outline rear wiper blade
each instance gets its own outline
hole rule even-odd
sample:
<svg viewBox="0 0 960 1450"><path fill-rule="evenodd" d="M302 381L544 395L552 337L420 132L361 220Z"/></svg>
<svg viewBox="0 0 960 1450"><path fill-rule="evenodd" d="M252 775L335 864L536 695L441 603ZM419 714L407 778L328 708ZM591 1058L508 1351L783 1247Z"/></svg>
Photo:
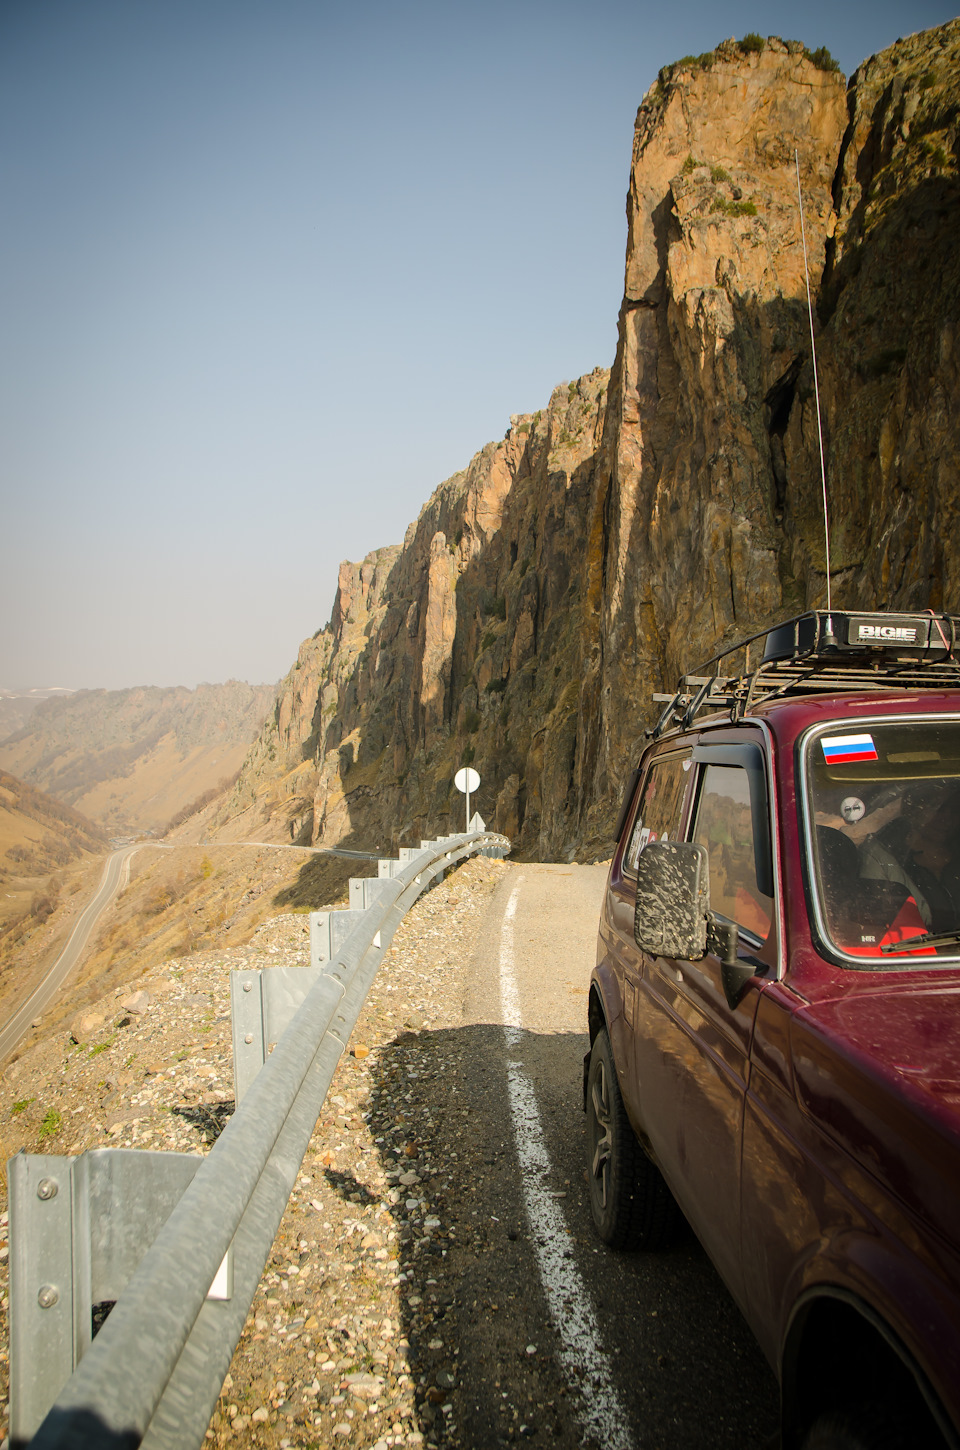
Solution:
<svg viewBox="0 0 960 1450"><path fill-rule="evenodd" d="M928 934L907 938L895 943L881 944L880 951L886 954L914 951L918 948L933 948L954 944L960 944L960 927L949 931L932 935Z"/></svg>

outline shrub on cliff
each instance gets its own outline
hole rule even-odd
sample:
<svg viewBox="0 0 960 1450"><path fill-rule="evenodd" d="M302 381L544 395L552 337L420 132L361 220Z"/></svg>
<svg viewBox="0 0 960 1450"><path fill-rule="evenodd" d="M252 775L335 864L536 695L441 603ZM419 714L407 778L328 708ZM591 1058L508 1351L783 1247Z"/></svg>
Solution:
<svg viewBox="0 0 960 1450"><path fill-rule="evenodd" d="M840 68L839 63L834 59L827 46L821 46L814 51L804 48L805 58L821 70L828 72L838 72Z"/></svg>

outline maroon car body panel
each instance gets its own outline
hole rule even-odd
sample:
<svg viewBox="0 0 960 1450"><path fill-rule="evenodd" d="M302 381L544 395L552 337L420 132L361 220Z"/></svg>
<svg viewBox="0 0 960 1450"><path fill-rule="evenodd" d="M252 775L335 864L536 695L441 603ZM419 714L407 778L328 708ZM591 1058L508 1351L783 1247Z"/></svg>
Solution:
<svg viewBox="0 0 960 1450"><path fill-rule="evenodd" d="M753 954L759 971L733 1009L725 1001L716 957L690 962L648 957L633 942L634 883L622 860L644 780L642 772L608 876L593 983L605 1014L628 1116L750 1323L765 1354L780 1374L798 1308L818 1295L837 1295L861 1308L939 1400L936 1412L960 1440L960 963L944 960L859 969L836 961L812 921L812 886L800 793L801 742L807 731L830 722L854 730L869 722L915 715L960 718L960 691L828 696L765 703L736 728L723 716L651 745L643 764L684 742L707 744L751 737L761 743L768 766L776 909L771 937Z"/></svg>

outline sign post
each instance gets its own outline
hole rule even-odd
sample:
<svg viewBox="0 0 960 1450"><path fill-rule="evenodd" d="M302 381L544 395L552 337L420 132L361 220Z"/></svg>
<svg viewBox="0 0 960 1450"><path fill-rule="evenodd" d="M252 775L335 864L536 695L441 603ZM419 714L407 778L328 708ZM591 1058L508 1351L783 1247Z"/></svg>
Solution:
<svg viewBox="0 0 960 1450"><path fill-rule="evenodd" d="M470 795L478 789L480 784L480 778L477 772L470 767L462 767L455 775L454 781L455 787L466 795L466 828L469 832L470 812Z"/></svg>

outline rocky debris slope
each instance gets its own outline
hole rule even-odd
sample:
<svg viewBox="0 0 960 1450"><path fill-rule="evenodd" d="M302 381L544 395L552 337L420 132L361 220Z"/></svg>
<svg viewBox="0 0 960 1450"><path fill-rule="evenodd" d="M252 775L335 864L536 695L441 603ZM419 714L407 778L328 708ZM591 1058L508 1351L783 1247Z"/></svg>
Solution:
<svg viewBox="0 0 960 1450"><path fill-rule="evenodd" d="M451 784L457 765L473 763L483 780L476 804L489 824L511 835L518 855L559 860L605 854L621 790L653 712L652 697L725 644L826 599L818 436L796 183L799 166L811 287L817 307L823 423L833 524L834 602L862 608L960 607L959 568L947 544L958 498L960 391L955 334L960 296L960 21L952 21L871 57L846 85L827 55L781 39L733 41L664 69L638 109L630 179L625 284L615 365L557 389L541 414L514 418L506 435L436 490L399 549L382 550L343 570L331 625L307 643L217 825L225 833L239 814L286 839L385 847L453 828L463 801Z"/></svg>
<svg viewBox="0 0 960 1450"><path fill-rule="evenodd" d="M430 1265L440 1263L455 1243L454 1204L471 1183L450 1127L424 1108L424 1086L456 1080L456 1051L441 1029L460 1026L465 972L485 905L508 865L476 858L452 873L411 908L389 949L329 1093L230 1369L208 1436L213 1442L266 1446L455 1444L460 1439L450 1397L457 1382L457 1345L444 1332L443 1319L455 1305ZM263 925L246 947L170 962L168 972L101 1001L75 1019L72 1028L31 1049L0 1078L1 1157L18 1150L75 1153L101 1145L207 1152L233 1109L229 1013L229 969L304 964L310 959L307 918L288 914ZM7 1405L7 1215L0 1197L0 1400Z"/></svg>

